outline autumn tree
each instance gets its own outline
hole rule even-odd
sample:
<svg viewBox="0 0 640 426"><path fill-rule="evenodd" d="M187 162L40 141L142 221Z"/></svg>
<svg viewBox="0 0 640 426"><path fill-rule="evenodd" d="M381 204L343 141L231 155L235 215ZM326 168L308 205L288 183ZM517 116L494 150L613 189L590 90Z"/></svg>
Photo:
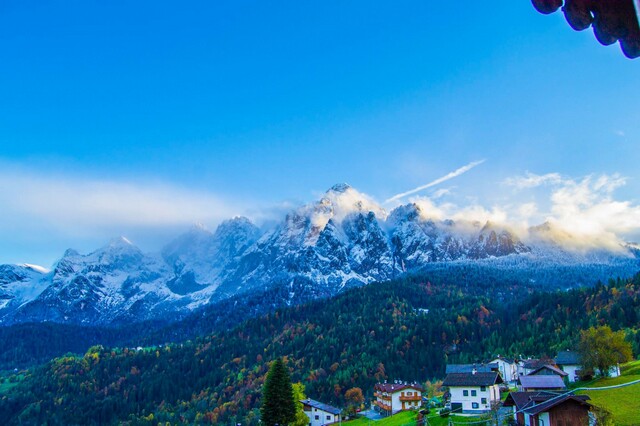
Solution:
<svg viewBox="0 0 640 426"><path fill-rule="evenodd" d="M579 346L579 350L581 357L581 362L584 369L597 371L601 375L608 376L611 368L619 363L626 362L632 359L632 351L631 344L625 340L625 335L623 331L613 332L609 326L600 326L581 331L581 338Z"/></svg>
<svg viewBox="0 0 640 426"><path fill-rule="evenodd" d="M345 398L347 405L347 409L350 414L354 414L357 408L358 408L364 403L364 398L362 390L358 387L354 387L347 390L345 394Z"/></svg>
<svg viewBox="0 0 640 426"><path fill-rule="evenodd" d="M263 399L261 409L261 419L262 423L268 426L280 425L283 426L294 422L296 418L296 406L293 389L288 371L282 359L278 358L272 365L268 371L263 390Z"/></svg>
<svg viewBox="0 0 640 426"><path fill-rule="evenodd" d="M296 410L295 419L292 424L292 426L307 426L309 423L309 417L305 414L303 406L299 401L307 399L305 392L305 386L299 382L292 385L293 389L294 400L296 405Z"/></svg>

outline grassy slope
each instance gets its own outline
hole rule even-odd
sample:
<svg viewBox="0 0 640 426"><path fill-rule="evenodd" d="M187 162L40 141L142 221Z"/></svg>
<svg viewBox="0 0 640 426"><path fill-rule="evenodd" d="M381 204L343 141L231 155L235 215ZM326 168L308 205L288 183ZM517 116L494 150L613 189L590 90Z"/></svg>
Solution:
<svg viewBox="0 0 640 426"><path fill-rule="evenodd" d="M371 425L376 426L398 426L415 425L416 412L408 411L377 421L372 421L366 418L363 418L341 423L346 426L367 426ZM457 423L473 422L480 419L477 417L452 416L447 418L443 418L436 414L432 414L428 416L428 426L446 426L450 418Z"/></svg>
<svg viewBox="0 0 640 426"><path fill-rule="evenodd" d="M600 407L604 408L613 414L615 423L621 425L640 425L640 382L638 384L616 389L596 391L584 391L579 393L585 393L589 395L593 404ZM636 361L627 364L622 367L622 376L615 378L606 378L600 379L588 384L587 387L599 387L616 385L626 383L640 379L640 361Z"/></svg>

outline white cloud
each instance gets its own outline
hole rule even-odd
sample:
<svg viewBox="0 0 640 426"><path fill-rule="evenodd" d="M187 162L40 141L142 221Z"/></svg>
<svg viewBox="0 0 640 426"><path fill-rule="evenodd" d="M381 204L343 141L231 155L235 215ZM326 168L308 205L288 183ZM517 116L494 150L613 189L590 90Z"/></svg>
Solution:
<svg viewBox="0 0 640 426"><path fill-rule="evenodd" d="M431 198L436 199L442 198L444 196L451 194L451 189L443 189L445 188L437 190L432 194Z"/></svg>
<svg viewBox="0 0 640 426"><path fill-rule="evenodd" d="M550 173L543 175L539 175L527 172L525 176L512 177L505 180L505 183L510 186L513 186L519 189L535 188L547 184L556 184L564 182L561 175L557 173Z"/></svg>
<svg viewBox="0 0 640 426"><path fill-rule="evenodd" d="M209 193L196 191L164 183L132 183L120 181L78 179L71 177L59 176L53 177L27 170L6 168L0 172L0 203L3 207L0 213L4 223L10 223L24 228L35 227L67 235L90 235L102 232L107 229L115 232L120 229L183 226L198 222L211 224L239 213L230 203Z"/></svg>
<svg viewBox="0 0 640 426"><path fill-rule="evenodd" d="M408 196L424 190L425 189L435 186L463 174L477 166L485 162L485 160L481 160L470 163L451 172L446 175L426 184L405 192L397 194L384 201L385 205L386 204L392 203Z"/></svg>

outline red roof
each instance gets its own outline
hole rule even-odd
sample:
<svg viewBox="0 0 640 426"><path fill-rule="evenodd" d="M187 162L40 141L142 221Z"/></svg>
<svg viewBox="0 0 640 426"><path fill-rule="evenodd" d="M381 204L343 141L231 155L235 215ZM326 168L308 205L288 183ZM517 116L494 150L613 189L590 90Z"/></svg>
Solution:
<svg viewBox="0 0 640 426"><path fill-rule="evenodd" d="M414 389L423 392L423 388L419 385L415 384L407 384L401 383L403 384L391 383L379 383L374 386L374 390L383 392L392 393L400 391L406 389Z"/></svg>

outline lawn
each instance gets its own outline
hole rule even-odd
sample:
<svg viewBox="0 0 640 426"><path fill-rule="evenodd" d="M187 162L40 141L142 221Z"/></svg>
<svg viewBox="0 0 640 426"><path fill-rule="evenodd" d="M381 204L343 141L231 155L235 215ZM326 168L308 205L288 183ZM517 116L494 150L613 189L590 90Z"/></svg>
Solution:
<svg viewBox="0 0 640 426"><path fill-rule="evenodd" d="M358 419L342 423L343 425L350 426L396 426L415 425L417 412L402 412L390 417L377 421L373 421L363 417ZM457 424L476 421L480 419L477 417L472 417L454 416L443 418L436 414L430 414L428 417L428 426L447 426L449 419L453 420Z"/></svg>
<svg viewBox="0 0 640 426"><path fill-rule="evenodd" d="M591 399L591 403L607 410L613 414L616 425L636 425L640 424L640 383L626 387L607 390L580 391L579 394L588 394ZM586 384L586 387L600 387L617 385L630 382L636 380L640 380L640 361L635 361L622 366L622 376L615 378L603 378Z"/></svg>

